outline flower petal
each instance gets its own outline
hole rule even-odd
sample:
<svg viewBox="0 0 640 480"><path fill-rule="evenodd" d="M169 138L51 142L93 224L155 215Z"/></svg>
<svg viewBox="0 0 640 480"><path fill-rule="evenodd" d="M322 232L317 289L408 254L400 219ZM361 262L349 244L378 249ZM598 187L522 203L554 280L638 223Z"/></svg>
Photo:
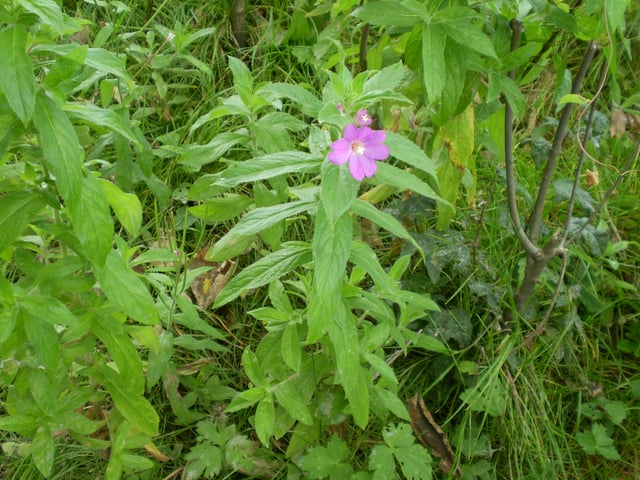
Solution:
<svg viewBox="0 0 640 480"><path fill-rule="evenodd" d="M365 151L364 155L373 160L385 160L389 155L389 149L387 145L383 144L367 145L365 143Z"/></svg>
<svg viewBox="0 0 640 480"><path fill-rule="evenodd" d="M361 109L357 112L356 117L356 122L363 126L367 126L371 124L372 123L372 119L367 110L365 109Z"/></svg>
<svg viewBox="0 0 640 480"><path fill-rule="evenodd" d="M343 139L350 141L350 142L358 139L361 138L362 133L360 128L353 124L349 124L344 128L343 135Z"/></svg>
<svg viewBox="0 0 640 480"><path fill-rule="evenodd" d="M349 168L352 175L356 180L361 181L366 177L370 177L375 174L377 170L377 166L375 161L370 159L363 155L353 155L349 162Z"/></svg>
<svg viewBox="0 0 640 480"><path fill-rule="evenodd" d="M337 165L343 164L348 161L351 155L350 149L345 150L339 149L341 150L334 150L330 151L327 157L329 161Z"/></svg>

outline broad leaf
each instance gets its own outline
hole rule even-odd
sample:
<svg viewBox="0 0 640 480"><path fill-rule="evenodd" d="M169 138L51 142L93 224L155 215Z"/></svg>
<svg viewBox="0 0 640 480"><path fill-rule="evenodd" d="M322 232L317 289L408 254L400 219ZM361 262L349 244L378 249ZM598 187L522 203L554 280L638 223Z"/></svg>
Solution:
<svg viewBox="0 0 640 480"><path fill-rule="evenodd" d="M108 254L112 250L114 227L108 202L96 178L91 175L82 178L82 193L78 202L72 205L69 210L73 221L73 228L86 256L97 266L103 265Z"/></svg>
<svg viewBox="0 0 640 480"><path fill-rule="evenodd" d="M140 394L135 392L131 387L127 379L108 366L101 365L91 369L92 376L100 383L105 386L112 398L118 411L136 428L142 433L151 437L158 435L159 417L155 410L149 401Z"/></svg>
<svg viewBox="0 0 640 480"><path fill-rule="evenodd" d="M72 208L77 205L81 195L82 187L84 153L73 126L64 112L56 102L41 91L36 97L35 111L33 120L40 135L44 159L47 167L53 174L59 191L68 206Z"/></svg>
<svg viewBox="0 0 640 480"><path fill-rule="evenodd" d="M146 287L139 278L116 251L111 251L107 257L103 268L96 268L96 276L100 286L113 305L132 318L144 324L154 324L158 322L158 314L154 301Z"/></svg>
<svg viewBox="0 0 640 480"><path fill-rule="evenodd" d="M4 251L23 231L37 213L43 208L46 203L44 199L40 194L33 192L22 192L18 193L6 193L0 197L0 252Z"/></svg>
<svg viewBox="0 0 640 480"><path fill-rule="evenodd" d="M404 6L400 3L396 1L377 0L379 1L370 1L365 3L354 11L353 15L365 22L378 26L412 27L422 20L421 16L415 11Z"/></svg>
<svg viewBox="0 0 640 480"><path fill-rule="evenodd" d="M76 103L66 102L63 108L71 117L87 123L95 127L100 127L114 132L121 135L140 149L143 148L140 140L125 120L113 110L101 108L94 104L90 103Z"/></svg>
<svg viewBox="0 0 640 480"><path fill-rule="evenodd" d="M43 425L38 428L34 437L33 440L31 452L33 461L37 468L43 476L48 477L53 467L55 448L51 431L49 427Z"/></svg>
<svg viewBox="0 0 640 480"><path fill-rule="evenodd" d="M62 35L65 31L66 27L62 10L54 0L18 0L18 3L26 10L37 15L42 23L52 28L58 35Z"/></svg>
<svg viewBox="0 0 640 480"><path fill-rule="evenodd" d="M209 261L214 258L219 259L219 254L226 251L230 242L234 242L238 239L256 234L288 218L305 212L315 206L315 202L297 201L268 207L256 208L245 215L226 235L216 242L212 248L207 252L206 257Z"/></svg>
<svg viewBox="0 0 640 480"><path fill-rule="evenodd" d="M32 62L26 53L27 47L27 33L25 29L13 26L0 31L0 63L2 67L2 74L0 74L0 86L9 105L24 125L28 124L34 112L36 96L36 87Z"/></svg>
<svg viewBox="0 0 640 480"><path fill-rule="evenodd" d="M224 170L213 183L216 185L227 187L233 187L243 183L248 183L271 178L285 174L288 174L317 171L321 164L321 160L318 156L298 151L290 151L272 154L254 158L246 161L234 163Z"/></svg>
<svg viewBox="0 0 640 480"><path fill-rule="evenodd" d="M283 248L262 258L248 267L244 269L228 283L218 296L214 304L214 308L219 307L229 302L249 290L268 284L293 270L299 266L311 260L311 252L308 244L290 242L290 243L283 244Z"/></svg>
<svg viewBox="0 0 640 480"><path fill-rule="evenodd" d="M439 25L425 24L422 31L422 57L423 79L428 98L430 102L435 103L444 90L446 82L446 62L445 58L446 36L443 30Z"/></svg>
<svg viewBox="0 0 640 480"><path fill-rule="evenodd" d="M142 222L142 207L140 201L136 195L123 192L116 184L104 179L97 179L100 185L103 193L118 219L127 232L131 237L135 237L140 229Z"/></svg>

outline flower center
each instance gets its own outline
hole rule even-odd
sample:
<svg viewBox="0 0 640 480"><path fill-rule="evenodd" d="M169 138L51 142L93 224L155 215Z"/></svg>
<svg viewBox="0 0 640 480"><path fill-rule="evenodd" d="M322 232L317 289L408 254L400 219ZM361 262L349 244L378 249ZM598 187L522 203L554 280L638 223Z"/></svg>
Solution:
<svg viewBox="0 0 640 480"><path fill-rule="evenodd" d="M359 141L353 141L351 144L351 152L356 154L359 155L363 155L365 150L365 147L363 143Z"/></svg>

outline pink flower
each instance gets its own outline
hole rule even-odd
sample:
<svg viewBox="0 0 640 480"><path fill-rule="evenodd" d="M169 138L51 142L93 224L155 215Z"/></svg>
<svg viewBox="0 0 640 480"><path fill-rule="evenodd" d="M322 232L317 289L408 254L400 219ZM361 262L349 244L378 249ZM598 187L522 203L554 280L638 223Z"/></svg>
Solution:
<svg viewBox="0 0 640 480"><path fill-rule="evenodd" d="M371 117L366 109L361 109L357 112L356 117L356 122L360 125L364 126L368 126L372 124L372 119Z"/></svg>
<svg viewBox="0 0 640 480"><path fill-rule="evenodd" d="M373 176L377 170L377 161L386 159L389 155L389 148L384 143L387 134L381 130L373 130L366 126L357 127L355 124L350 124L345 127L343 134L344 136L331 144L331 151L328 155L328 160L337 165L348 162L350 171L352 175L356 180L360 181L364 178Z"/></svg>

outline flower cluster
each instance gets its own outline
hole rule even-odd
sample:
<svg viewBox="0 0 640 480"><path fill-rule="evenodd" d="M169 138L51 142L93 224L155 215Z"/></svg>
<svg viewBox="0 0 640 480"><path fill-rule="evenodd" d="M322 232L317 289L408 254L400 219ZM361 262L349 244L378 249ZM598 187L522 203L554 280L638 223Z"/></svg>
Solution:
<svg viewBox="0 0 640 480"><path fill-rule="evenodd" d="M356 180L360 181L375 174L377 170L377 161L386 159L389 155L389 148L384 143L387 134L381 130L374 130L369 127L372 120L366 109L357 111L356 118L356 124L350 124L345 127L341 138L331 144L331 151L328 155L328 160L337 165L348 163L351 174Z"/></svg>

